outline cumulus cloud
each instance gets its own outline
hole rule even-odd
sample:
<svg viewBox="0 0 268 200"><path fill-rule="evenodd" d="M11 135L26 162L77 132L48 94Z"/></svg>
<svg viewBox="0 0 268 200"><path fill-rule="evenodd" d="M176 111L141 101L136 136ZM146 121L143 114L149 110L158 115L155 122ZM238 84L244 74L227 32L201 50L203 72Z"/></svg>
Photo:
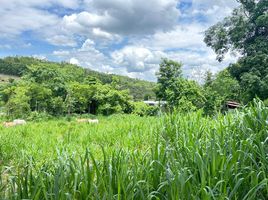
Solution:
<svg viewBox="0 0 268 200"><path fill-rule="evenodd" d="M27 31L35 30L39 29L59 23L60 17L53 13L49 12L48 8L55 6L61 6L65 8L75 8L79 6L79 1L73 0L44 0L40 1L32 0L1 0L0 13L1 13L0 18L1 23L0 36L5 37L15 36Z"/></svg>
<svg viewBox="0 0 268 200"><path fill-rule="evenodd" d="M177 25L173 30L165 32L161 31L156 33L155 34L142 39L137 41L133 40L132 42L144 45L154 49L160 50L173 49L181 49L185 48L190 49L199 49L205 46L203 42L204 34L206 27L199 24L193 23L194 24L181 25Z"/></svg>
<svg viewBox="0 0 268 200"><path fill-rule="evenodd" d="M76 58L71 58L69 62L72 64L76 65L80 65L79 59L78 61Z"/></svg>
<svg viewBox="0 0 268 200"><path fill-rule="evenodd" d="M231 13L233 9L238 3L234 0L219 0L215 1L207 0L100 0L44 0L40 1L32 0L1 0L0 13L1 26L0 33L1 43L0 48L11 51L15 43L20 43L22 48L32 49L35 43L30 40L45 42L51 51L46 57L61 60L91 68L95 70L110 73L116 73L142 79L155 80L155 73L158 69L159 63L162 57L173 59L184 63L183 71L187 77L197 79L197 75L208 69L215 73L237 59L228 55L223 63L217 63L215 54L203 43L204 32L207 28ZM30 46L21 45L29 43L34 44ZM37 53L43 55L42 51Z"/></svg>
<svg viewBox="0 0 268 200"><path fill-rule="evenodd" d="M158 51L150 51L150 50L143 47L129 46L128 46L121 49L112 53L111 55L115 63L122 66L125 66L128 72L142 72L150 70L151 68L155 68L158 63L160 62L161 58L161 57L165 57L165 53Z"/></svg>
<svg viewBox="0 0 268 200"><path fill-rule="evenodd" d="M108 1L104 0L92 0L88 2L89 7L93 7L95 13L96 13L94 18L93 23L105 31L114 33L119 34L128 34L132 35L139 34L150 34L155 32L159 30L168 30L173 27L176 23L179 16L180 11L176 8L178 1L176 0L146 0L148 1L140 0L112 0Z"/></svg>
<svg viewBox="0 0 268 200"><path fill-rule="evenodd" d="M108 57L103 54L103 53L96 49L95 42L90 39L88 39L84 41L84 43L78 48L74 48L70 50L57 50L53 52L53 56L54 56L63 60L69 62L73 64L80 65L84 67L90 68L94 70L99 71L107 70L109 68L106 66L110 66L110 61Z"/></svg>

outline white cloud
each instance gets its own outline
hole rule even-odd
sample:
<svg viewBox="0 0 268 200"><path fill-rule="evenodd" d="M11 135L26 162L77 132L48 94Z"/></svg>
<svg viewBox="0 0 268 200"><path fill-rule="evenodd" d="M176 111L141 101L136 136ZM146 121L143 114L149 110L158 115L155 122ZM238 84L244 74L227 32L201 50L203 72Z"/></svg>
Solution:
<svg viewBox="0 0 268 200"><path fill-rule="evenodd" d="M204 32L207 28L231 13L232 9L238 4L235 0L219 0L215 1L207 0L99 0L44 0L40 1L34 0L1 0L0 19L1 23L0 38L5 40L0 45L2 49L12 48L18 38L26 41L16 42L22 44L28 44L30 39L45 41L50 44L54 45L51 55L59 59L63 60L99 71L111 73L116 73L154 81L156 72L161 58L166 57L184 62L184 73L190 77L197 77L199 72L209 69L215 72L228 66L229 62L234 62L235 58L228 55L223 63L217 63L215 54L203 43ZM192 6L180 10L179 3L187 3ZM33 47L28 45L28 49Z"/></svg>
<svg viewBox="0 0 268 200"><path fill-rule="evenodd" d="M97 49L96 51L94 47L95 43L95 42L90 39L87 39L83 44L81 48L80 47L79 51L91 51L98 52Z"/></svg>
<svg viewBox="0 0 268 200"><path fill-rule="evenodd" d="M199 21L201 16L202 20L206 23L211 24L210 25L219 21L230 14L234 8L238 6L238 4L236 0L181 0L182 2L186 2L191 3L192 7L184 12L183 13L183 17L195 19L195 20Z"/></svg>
<svg viewBox="0 0 268 200"><path fill-rule="evenodd" d="M68 56L70 55L70 52L66 50L59 50L57 51L53 51L53 55L61 57Z"/></svg>
<svg viewBox="0 0 268 200"><path fill-rule="evenodd" d="M160 31L162 32L158 32L153 35L143 39L135 41L134 39L133 43L143 44L142 45L148 46L153 49L162 50L175 48L184 49L182 48L193 49L199 49L200 51L200 48L206 46L203 42L204 34L206 27L195 23L193 24L181 25L177 25L173 30L166 32Z"/></svg>
<svg viewBox="0 0 268 200"><path fill-rule="evenodd" d="M111 55L115 63L126 68L128 72L142 72L150 70L151 68L155 68L161 60L161 57L163 57L166 55L162 52L158 51L150 51L150 50L143 47L132 46L128 46L120 50L113 52Z"/></svg>
<svg viewBox="0 0 268 200"><path fill-rule="evenodd" d="M85 11L67 16L64 17L64 23L67 27L72 28L87 29L98 28L107 33L112 33L122 35L148 34L153 33L159 30L168 30L172 28L176 24L179 14L179 10L175 8L177 4L177 0L149 0L145 1L141 0L112 0L108 1L102 0L92 0L88 2L88 11Z"/></svg>
<svg viewBox="0 0 268 200"><path fill-rule="evenodd" d="M48 11L47 9L54 6L62 6L66 8L73 8L78 6L77 1L75 0L44 0L40 1L32 0L1 0L0 13L0 19L1 23L0 36L2 37L6 37L10 38L11 36L15 36L20 34L25 31L30 31L45 28L43 27L51 26L56 24L60 22L60 17Z"/></svg>
<svg viewBox="0 0 268 200"><path fill-rule="evenodd" d="M85 67L90 68L97 71L105 71L106 73L106 70L112 71L113 70L109 68L110 66L110 61L108 57L107 57L102 53L98 50L96 49L95 44L91 39L86 39L80 48L74 48L71 50L57 50L53 52L53 55L57 58L59 58L68 62Z"/></svg>
<svg viewBox="0 0 268 200"><path fill-rule="evenodd" d="M69 62L72 64L76 65L80 65L80 62L75 58L71 58Z"/></svg>
<svg viewBox="0 0 268 200"><path fill-rule="evenodd" d="M56 46L66 46L75 47L77 45L76 41L72 38L68 36L62 35L56 35L54 36L53 36L49 38L47 38L47 41L51 44L55 45Z"/></svg>
<svg viewBox="0 0 268 200"><path fill-rule="evenodd" d="M93 28L93 35L95 35L95 36L104 38L109 39L113 39L114 37L114 35L110 33L103 31L99 28Z"/></svg>
<svg viewBox="0 0 268 200"><path fill-rule="evenodd" d="M46 12L35 9L29 8L23 8L16 10L4 10L0 6L0 13L1 13L0 17L1 25L0 34L2 37L6 37L10 38L11 36L15 36L20 34L25 31L33 30L38 29L57 23L58 19L58 17L52 14L50 14Z"/></svg>

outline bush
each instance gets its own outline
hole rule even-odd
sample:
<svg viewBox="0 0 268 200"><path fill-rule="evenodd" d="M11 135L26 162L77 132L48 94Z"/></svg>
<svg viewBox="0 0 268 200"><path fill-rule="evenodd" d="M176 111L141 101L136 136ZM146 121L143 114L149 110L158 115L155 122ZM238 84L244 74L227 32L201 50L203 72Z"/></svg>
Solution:
<svg viewBox="0 0 268 200"><path fill-rule="evenodd" d="M27 118L27 120L31 121L35 121L37 122L47 120L49 120L53 118L53 116L52 116L46 112L40 112L35 111L31 112Z"/></svg>
<svg viewBox="0 0 268 200"><path fill-rule="evenodd" d="M159 107L151 106L148 105L143 102L134 102L132 103L133 107L132 113L139 116L153 116L157 115L158 111L159 111Z"/></svg>
<svg viewBox="0 0 268 200"><path fill-rule="evenodd" d="M268 99L267 99L263 101L264 104L267 108L268 106Z"/></svg>

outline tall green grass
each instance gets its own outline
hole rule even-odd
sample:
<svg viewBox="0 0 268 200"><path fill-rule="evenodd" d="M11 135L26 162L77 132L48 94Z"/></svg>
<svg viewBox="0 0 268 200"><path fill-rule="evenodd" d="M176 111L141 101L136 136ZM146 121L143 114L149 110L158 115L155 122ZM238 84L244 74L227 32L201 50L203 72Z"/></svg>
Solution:
<svg viewBox="0 0 268 200"><path fill-rule="evenodd" d="M154 143L146 152L138 148L115 150L108 154L106 148L102 148L102 157L96 156L94 149L89 148L79 159L67 152L60 152L57 158L40 166L36 164L34 158L25 158L23 163L18 166L10 167L2 167L0 194L1 199L168 199L218 199L222 200L229 199L241 200L245 199L267 199L268 195L268 109L258 102L240 112L218 116L214 119L202 117L202 113L193 113L186 115L175 113L164 117L159 120L160 125L155 127Z"/></svg>

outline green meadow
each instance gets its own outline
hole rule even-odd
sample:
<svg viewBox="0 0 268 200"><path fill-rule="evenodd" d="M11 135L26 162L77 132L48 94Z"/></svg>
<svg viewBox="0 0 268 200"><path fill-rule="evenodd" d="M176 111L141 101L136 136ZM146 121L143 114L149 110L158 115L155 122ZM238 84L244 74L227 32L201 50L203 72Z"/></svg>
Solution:
<svg viewBox="0 0 268 200"><path fill-rule="evenodd" d="M267 157L268 147L268 109L262 103L256 102L253 106L224 115L220 114L213 118L203 116L201 112L182 114L176 112L158 117L140 117L132 115L113 115L109 117L99 117L99 124L79 124L73 119L67 119L31 122L24 126L9 128L1 128L0 140L1 150L1 163L0 195L1 199L223 199L253 199L267 199L268 193L268 161Z"/></svg>
<svg viewBox="0 0 268 200"><path fill-rule="evenodd" d="M143 151L150 147L157 129L158 124L158 118L154 117L141 117L133 115L120 115L120 114L107 117L98 117L99 123L97 124L81 123L77 122L75 118L66 119L66 118L35 121L30 122L23 126L11 127L7 128L3 126L0 127L0 138L2 163L19 161L26 156L32 156L38 163L57 158L58 152L66 152L73 153L77 156L83 155L88 147L89 148L98 155L101 153L101 147L105 148L109 152L118 149L132 150L137 149Z"/></svg>

